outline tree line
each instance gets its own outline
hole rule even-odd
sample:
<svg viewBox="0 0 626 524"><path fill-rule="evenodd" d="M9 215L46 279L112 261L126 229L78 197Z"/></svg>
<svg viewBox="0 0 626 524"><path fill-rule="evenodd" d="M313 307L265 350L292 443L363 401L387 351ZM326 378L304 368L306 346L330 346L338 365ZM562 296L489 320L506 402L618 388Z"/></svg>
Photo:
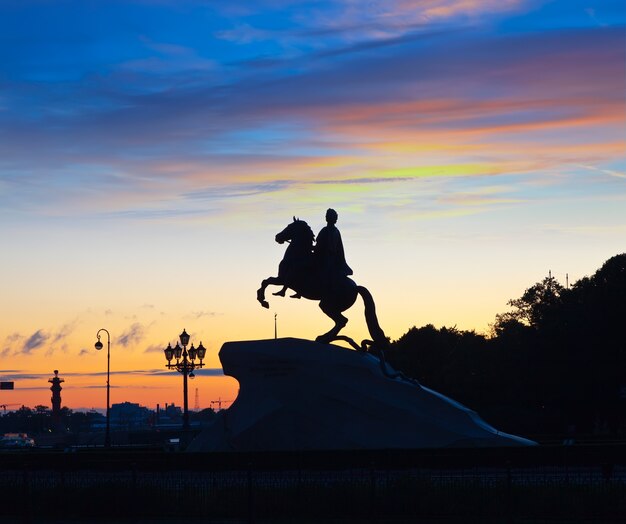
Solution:
<svg viewBox="0 0 626 524"><path fill-rule="evenodd" d="M431 325L414 327L390 345L387 355L390 364L427 386L467 405L500 430L536 437L572 438L602 434L615 437L626 433L626 253L608 259L593 276L584 278L565 288L551 275L529 287L520 297L509 301L510 311L497 315L488 335L445 327L438 329Z"/></svg>

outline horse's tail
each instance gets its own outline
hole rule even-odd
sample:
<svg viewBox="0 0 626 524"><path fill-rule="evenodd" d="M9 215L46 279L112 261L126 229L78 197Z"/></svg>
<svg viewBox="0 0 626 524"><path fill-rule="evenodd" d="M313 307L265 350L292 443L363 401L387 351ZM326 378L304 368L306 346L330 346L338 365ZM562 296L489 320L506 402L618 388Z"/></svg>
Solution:
<svg viewBox="0 0 626 524"><path fill-rule="evenodd" d="M389 343L387 338L384 332L380 326L377 318L374 300L370 292L364 286L357 285L357 290L363 300L365 308L365 317L369 332L376 348L381 350L387 347Z"/></svg>
<svg viewBox="0 0 626 524"><path fill-rule="evenodd" d="M367 326L373 341L364 340L360 349L353 341L352 343L355 348L364 351L372 352L378 356L382 373L389 378L394 379L399 378L419 386L419 382L406 376L400 372L396 372L386 364L385 351L389 346L389 342L378 322L373 298L369 291L363 286L356 287L364 302L365 308L365 315Z"/></svg>

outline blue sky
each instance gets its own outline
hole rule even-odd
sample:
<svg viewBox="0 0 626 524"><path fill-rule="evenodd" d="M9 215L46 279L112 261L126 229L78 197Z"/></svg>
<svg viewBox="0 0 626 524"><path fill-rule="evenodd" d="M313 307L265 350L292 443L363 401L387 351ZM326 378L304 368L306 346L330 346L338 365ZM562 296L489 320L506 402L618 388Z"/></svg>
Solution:
<svg viewBox="0 0 626 524"><path fill-rule="evenodd" d="M274 273L283 251L272 239L295 214L319 231L327 206L337 209L347 254L357 281L373 291L385 330L395 339L413 325L431 323L485 331L507 302L551 271L563 281L588 275L626 246L625 102L626 66L624 2L608 0L399 0L324 2L267 0L258 2L142 1L40 1L4 1L0 6L0 237L3 249L3 296L0 353L8 368L36 374L61 367L56 358L78 374L95 366L91 334L107 323L118 339L133 332L120 365L130 370L159 365L156 351L185 327L211 348L212 367L219 367L216 354L222 341L273 336L273 312L280 314L282 335L312 338L329 327L315 304L274 299L268 312L253 301L260 280ZM361 309L354 307L346 333L358 339L365 335Z"/></svg>

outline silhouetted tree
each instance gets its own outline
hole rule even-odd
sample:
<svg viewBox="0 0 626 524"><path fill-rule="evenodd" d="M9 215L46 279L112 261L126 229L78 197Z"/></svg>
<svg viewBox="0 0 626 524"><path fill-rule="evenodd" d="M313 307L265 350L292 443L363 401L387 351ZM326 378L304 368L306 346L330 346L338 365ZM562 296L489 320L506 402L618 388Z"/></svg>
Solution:
<svg viewBox="0 0 626 524"><path fill-rule="evenodd" d="M495 324L496 332L500 329L502 324L509 324L514 321L538 329L542 326L545 321L550 319L551 315L561 304L561 298L564 288L555 278L550 275L539 282L528 288L520 298L510 300L507 304L514 308L513 311L496 315L496 320Z"/></svg>
<svg viewBox="0 0 626 524"><path fill-rule="evenodd" d="M387 357L389 361L394 367L415 378L425 385L454 397L458 401L467 403L476 401L485 395L488 347L485 337L472 331L464 331L443 327L439 330L430 324L420 328L413 327L407 333L391 344Z"/></svg>
<svg viewBox="0 0 626 524"><path fill-rule="evenodd" d="M577 433L626 432L626 341L624 322L626 315L626 254L620 254L608 260L593 276L583 278L567 290L550 275L527 289L521 297L508 301L511 311L497 315L489 338L470 331L460 331L455 328L413 327L389 347L388 359L392 365L426 385L474 408L500 429L524 434L564 436L574 429Z"/></svg>

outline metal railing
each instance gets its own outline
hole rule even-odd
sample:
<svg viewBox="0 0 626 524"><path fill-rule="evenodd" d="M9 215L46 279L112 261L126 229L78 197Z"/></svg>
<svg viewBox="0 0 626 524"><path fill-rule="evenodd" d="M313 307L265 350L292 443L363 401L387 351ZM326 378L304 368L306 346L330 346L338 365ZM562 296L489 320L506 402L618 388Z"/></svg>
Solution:
<svg viewBox="0 0 626 524"><path fill-rule="evenodd" d="M0 516L17 516L25 519L45 515L56 518L130 518L135 517L227 519L246 521L269 519L355 519L363 521L410 520L418 518L581 518L619 521L626 516L626 475L625 446L616 445L592 449L588 447L475 450L406 450L281 453L233 453L215 454L171 453L135 450L89 451L70 453L22 453L0 454Z"/></svg>

